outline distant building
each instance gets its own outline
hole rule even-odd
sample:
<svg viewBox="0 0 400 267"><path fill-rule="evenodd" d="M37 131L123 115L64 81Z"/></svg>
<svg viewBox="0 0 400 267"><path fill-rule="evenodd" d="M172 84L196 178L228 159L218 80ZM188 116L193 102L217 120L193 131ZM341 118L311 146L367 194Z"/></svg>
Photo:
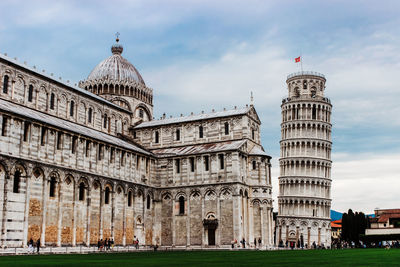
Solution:
<svg viewBox="0 0 400 267"><path fill-rule="evenodd" d="M338 219L340 220L331 221L331 236L333 240L337 240L340 239L341 234L342 230L342 219Z"/></svg>
<svg viewBox="0 0 400 267"><path fill-rule="evenodd" d="M400 234L400 209L375 209L375 218L369 218L370 228L366 230L366 235L383 235L396 234Z"/></svg>

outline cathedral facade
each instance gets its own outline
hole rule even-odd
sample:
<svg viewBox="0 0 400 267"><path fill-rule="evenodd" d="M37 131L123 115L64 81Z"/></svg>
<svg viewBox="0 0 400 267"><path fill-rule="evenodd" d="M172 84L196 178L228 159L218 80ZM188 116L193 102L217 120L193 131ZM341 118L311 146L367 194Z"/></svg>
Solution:
<svg viewBox="0 0 400 267"><path fill-rule="evenodd" d="M96 245L99 239L113 238L116 245L132 245L135 236L142 245L158 245L164 247L230 247L233 240L245 239L247 243L261 240L263 247L273 246L273 235L270 158L260 143L260 120L253 105L222 111L170 118L153 119L153 90L147 86L136 68L122 56L123 48L118 42L112 46L112 55L96 66L86 79L75 86L19 62L4 55L0 56L0 247L23 247L32 238L47 246Z"/></svg>

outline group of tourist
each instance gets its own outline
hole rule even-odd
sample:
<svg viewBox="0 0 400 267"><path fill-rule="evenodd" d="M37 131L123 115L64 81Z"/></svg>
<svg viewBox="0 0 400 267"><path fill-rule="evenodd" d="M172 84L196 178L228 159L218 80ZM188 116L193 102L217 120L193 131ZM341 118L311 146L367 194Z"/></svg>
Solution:
<svg viewBox="0 0 400 267"><path fill-rule="evenodd" d="M114 240L112 239L108 239L106 238L105 240L101 239L102 240L98 240L98 242L97 246L99 251L108 251L113 249L114 245Z"/></svg>
<svg viewBox="0 0 400 267"><path fill-rule="evenodd" d="M107 237L104 241L103 239L99 240L98 241L97 248L98 246L98 251L108 251L113 250L114 244L114 239L107 239ZM136 249L140 248L139 247L139 239L135 236L134 235L133 243Z"/></svg>
<svg viewBox="0 0 400 267"><path fill-rule="evenodd" d="M231 248L246 248L246 242L245 238L242 238L241 242L240 240L240 246L238 243L237 239L233 240L231 243ZM254 248L261 248L262 246L262 242L261 238L254 238ZM252 244L247 244L250 245Z"/></svg>
<svg viewBox="0 0 400 267"><path fill-rule="evenodd" d="M32 238L28 241L28 253L34 253L35 249L36 246L37 252L38 254L40 250L40 237L35 243Z"/></svg>
<svg viewBox="0 0 400 267"><path fill-rule="evenodd" d="M365 242L364 242L360 240L356 242L352 241L346 241L334 240L332 243L332 249L338 249L359 248L387 248L385 249L394 248L400 248L400 243L398 240L388 241Z"/></svg>

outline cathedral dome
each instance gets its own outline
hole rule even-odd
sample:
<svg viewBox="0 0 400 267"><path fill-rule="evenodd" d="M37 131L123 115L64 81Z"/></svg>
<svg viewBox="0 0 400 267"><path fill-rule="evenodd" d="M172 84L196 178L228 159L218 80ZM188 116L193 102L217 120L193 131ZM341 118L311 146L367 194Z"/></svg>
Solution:
<svg viewBox="0 0 400 267"><path fill-rule="evenodd" d="M118 43L119 39L117 39L117 43L113 45L111 49L112 55L98 64L91 72L88 77L87 81L111 80L115 82L134 82L139 83L145 85L145 83L139 72L137 70L130 62L123 57L121 55L123 51L123 47Z"/></svg>

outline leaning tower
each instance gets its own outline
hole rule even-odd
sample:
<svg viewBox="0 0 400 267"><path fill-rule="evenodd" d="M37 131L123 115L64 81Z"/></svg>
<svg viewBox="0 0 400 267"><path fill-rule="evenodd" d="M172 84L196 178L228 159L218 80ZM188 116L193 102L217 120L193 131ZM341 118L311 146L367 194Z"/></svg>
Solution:
<svg viewBox="0 0 400 267"><path fill-rule="evenodd" d="M331 201L331 121L330 121L332 106L329 99L324 96L326 79L321 73L304 71L291 74L287 77L288 97L282 100L281 110L282 114L280 150L280 169L278 202L279 208L278 214L277 243L286 246L306 247L310 248L313 244L327 247L331 245L330 213Z"/></svg>

